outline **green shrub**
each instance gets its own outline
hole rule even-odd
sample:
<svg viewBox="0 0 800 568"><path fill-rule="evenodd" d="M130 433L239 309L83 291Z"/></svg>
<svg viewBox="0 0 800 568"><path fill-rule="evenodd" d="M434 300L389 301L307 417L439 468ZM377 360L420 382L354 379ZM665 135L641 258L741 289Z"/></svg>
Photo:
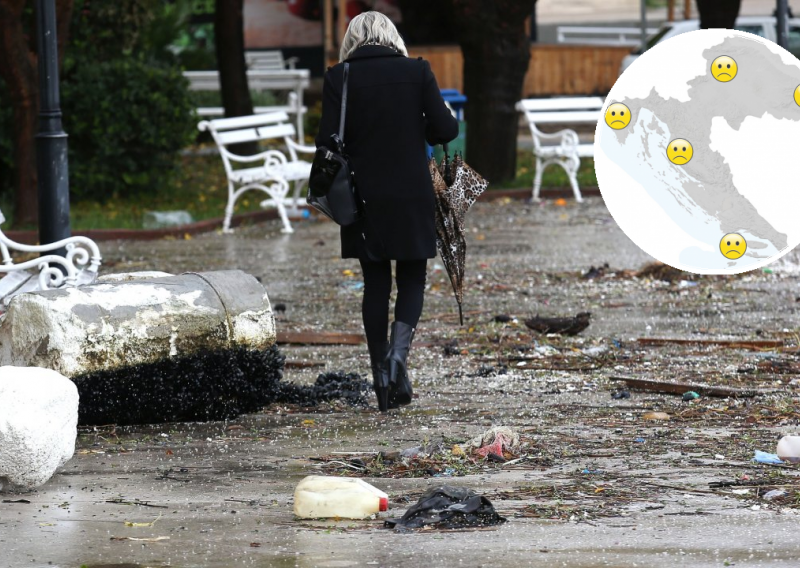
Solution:
<svg viewBox="0 0 800 568"><path fill-rule="evenodd" d="M190 143L196 131L196 119L186 80L175 66L134 57L94 62L87 58L75 61L67 78L62 85L62 101L65 129L69 135L70 183L72 194L76 199L94 199L103 200L119 195L166 191L178 166L180 150Z"/></svg>

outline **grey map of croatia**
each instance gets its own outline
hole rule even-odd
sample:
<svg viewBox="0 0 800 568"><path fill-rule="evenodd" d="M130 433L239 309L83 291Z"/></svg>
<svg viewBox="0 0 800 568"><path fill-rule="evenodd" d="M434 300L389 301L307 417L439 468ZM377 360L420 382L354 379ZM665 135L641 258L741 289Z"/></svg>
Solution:
<svg viewBox="0 0 800 568"><path fill-rule="evenodd" d="M626 98L618 101L630 108L632 117L630 126L613 132L621 145L630 136L643 108L653 113L653 119L642 125L645 139L642 160L650 160L647 139L651 133L666 136L655 118L667 125L673 138L683 138L690 141L694 150L692 160L680 167L689 176L681 176L681 187L671 190L680 207L690 209L684 201L686 195L704 212L719 221L722 235L746 230L755 236L771 243L779 252L788 247L787 235L775 229L735 186L731 170L723 155L711 148L712 119L722 117L732 129L738 130L746 117L762 118L768 114L778 119L800 120L800 109L791 96L797 85L797 68L788 65L758 41L740 37L729 37L719 44L702 51L708 72L689 81L689 101L661 97L653 88L646 98ZM738 73L730 82L717 81L709 71L712 61L723 54L737 61ZM764 243L748 242L748 255L758 256L755 249L767 247Z"/></svg>

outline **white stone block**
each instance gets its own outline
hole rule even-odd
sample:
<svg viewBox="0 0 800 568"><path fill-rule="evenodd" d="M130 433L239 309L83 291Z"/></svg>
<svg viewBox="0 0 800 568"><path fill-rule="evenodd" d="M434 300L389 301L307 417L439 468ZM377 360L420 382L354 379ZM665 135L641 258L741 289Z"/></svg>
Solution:
<svg viewBox="0 0 800 568"><path fill-rule="evenodd" d="M170 357L190 356L198 352L239 347L264 350L276 342L274 318L266 291L256 278L241 271L233 270L202 273L189 273L176 276L100 282L92 285L24 294L15 297L0 322L0 365L50 368L70 378L86 373L154 362Z"/></svg>
<svg viewBox="0 0 800 568"><path fill-rule="evenodd" d="M44 368L2 366L0 370L0 491L33 489L47 482L59 467L63 466L74 454L77 432L79 395L75 384L57 372Z"/></svg>

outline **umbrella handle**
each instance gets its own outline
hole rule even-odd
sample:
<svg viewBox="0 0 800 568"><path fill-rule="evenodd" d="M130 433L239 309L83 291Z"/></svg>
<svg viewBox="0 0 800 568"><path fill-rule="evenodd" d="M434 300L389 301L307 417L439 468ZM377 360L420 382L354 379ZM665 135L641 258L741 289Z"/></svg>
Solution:
<svg viewBox="0 0 800 568"><path fill-rule="evenodd" d="M448 187L453 184L452 173L450 166L450 161L448 143L443 143L444 158L443 162L444 166L444 179L445 183Z"/></svg>

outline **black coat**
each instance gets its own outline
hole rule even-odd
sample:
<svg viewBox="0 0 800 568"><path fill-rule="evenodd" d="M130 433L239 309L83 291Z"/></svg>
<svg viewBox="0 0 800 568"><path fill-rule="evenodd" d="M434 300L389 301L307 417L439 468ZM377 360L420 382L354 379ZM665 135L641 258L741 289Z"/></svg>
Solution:
<svg viewBox="0 0 800 568"><path fill-rule="evenodd" d="M385 46L370 45L357 48L349 59L348 99L344 133L345 151L350 158L356 184L366 215L366 222L341 229L342 258L363 258L405 260L432 258L436 256L433 188L428 168L425 143L442 144L453 140L458 135L458 123L445 105L428 61L420 59L410 59ZM330 136L338 132L344 65L340 63L329 69L324 78L322 116L316 146L331 146Z"/></svg>

